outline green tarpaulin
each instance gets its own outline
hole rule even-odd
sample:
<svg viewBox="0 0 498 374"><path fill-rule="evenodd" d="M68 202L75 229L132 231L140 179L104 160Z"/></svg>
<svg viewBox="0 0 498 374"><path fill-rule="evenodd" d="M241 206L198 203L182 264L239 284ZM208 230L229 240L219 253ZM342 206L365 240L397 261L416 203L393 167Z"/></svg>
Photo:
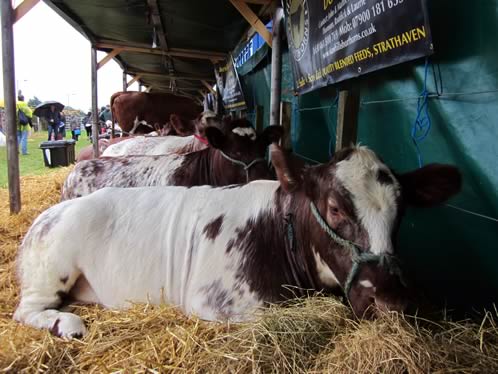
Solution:
<svg viewBox="0 0 498 374"><path fill-rule="evenodd" d="M467 310L498 301L498 51L496 39L498 32L498 0L456 1L428 1L436 54L430 58L427 82L428 91L436 93L435 81L442 80L442 95L431 95L428 101L428 110L432 123L428 136L418 144L424 163L438 162L456 164L464 175L463 191L446 205L434 209L408 210L399 235L399 249L404 263L411 277L430 299L461 310ZM398 173L418 167L418 156L410 135L417 112L417 100L424 86L425 64L423 59L363 76L353 83L360 86L361 96L358 130L358 141L372 148ZM294 151L309 159L325 162L334 148L336 113L336 87L331 86L299 97L294 97L287 52L283 54L283 99L293 103L292 140ZM250 115L256 103L264 107L265 126L269 125L270 53L252 72L242 77Z"/></svg>

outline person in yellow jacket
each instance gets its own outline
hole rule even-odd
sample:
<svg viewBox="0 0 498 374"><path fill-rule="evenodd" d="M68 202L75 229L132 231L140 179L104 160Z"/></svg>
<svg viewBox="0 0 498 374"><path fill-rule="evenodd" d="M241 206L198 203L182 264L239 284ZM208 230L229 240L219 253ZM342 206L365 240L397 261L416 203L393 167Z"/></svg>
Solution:
<svg viewBox="0 0 498 374"><path fill-rule="evenodd" d="M17 116L17 132L18 144L21 149L22 155L28 155L27 147L27 143L29 127L27 127L31 125L32 112L28 105L24 101L24 96L20 94L18 97L18 101L16 105L17 112L22 111L27 118L29 123L22 124L18 113Z"/></svg>

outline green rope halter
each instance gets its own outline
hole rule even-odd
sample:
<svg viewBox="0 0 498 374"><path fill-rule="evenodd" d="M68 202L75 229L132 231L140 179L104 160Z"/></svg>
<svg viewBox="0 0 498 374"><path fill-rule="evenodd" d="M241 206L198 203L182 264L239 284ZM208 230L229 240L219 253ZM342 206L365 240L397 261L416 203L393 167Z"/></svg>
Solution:
<svg viewBox="0 0 498 374"><path fill-rule="evenodd" d="M263 158L257 158L252 161L248 164L242 161L232 158L223 152L224 151L219 150L219 151L224 158L233 163L242 166L244 170L246 173L246 181L249 182L249 169L255 164L259 162L263 162L266 160Z"/></svg>
<svg viewBox="0 0 498 374"><path fill-rule="evenodd" d="M320 214L315 204L310 200L310 205L313 215L323 230L327 233L330 238L343 247L349 250L352 262L352 266L343 288L346 297L349 301L349 293L354 280L361 264L374 262L378 262L381 266L385 266L389 270L390 274L397 275L402 283L404 283L401 275L401 271L395 257L388 254L383 254L377 255L370 252L361 251L357 246L350 241L340 237L327 223Z"/></svg>

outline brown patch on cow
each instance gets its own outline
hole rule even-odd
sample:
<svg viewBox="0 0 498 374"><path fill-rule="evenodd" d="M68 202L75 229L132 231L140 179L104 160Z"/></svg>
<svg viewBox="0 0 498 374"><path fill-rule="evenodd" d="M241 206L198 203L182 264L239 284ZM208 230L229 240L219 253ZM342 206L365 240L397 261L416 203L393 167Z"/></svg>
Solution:
<svg viewBox="0 0 498 374"><path fill-rule="evenodd" d="M232 309L234 302L233 298L227 289L223 287L221 279L218 279L208 285L204 286L199 290L204 293L205 293L206 299L205 305L215 311L217 315L217 318L224 319L228 319L232 313Z"/></svg>
<svg viewBox="0 0 498 374"><path fill-rule="evenodd" d="M394 181L387 171L380 169L379 169L376 176L377 181L381 184L387 185L391 185L394 184Z"/></svg>
<svg viewBox="0 0 498 374"><path fill-rule="evenodd" d="M231 251L235 246L236 240L232 238L232 239L229 240L226 247L226 254L229 254Z"/></svg>
<svg viewBox="0 0 498 374"><path fill-rule="evenodd" d="M205 226L203 230L203 234L209 239L213 240L214 241L219 234L223 223L224 215L220 215L220 216L213 220Z"/></svg>
<svg viewBox="0 0 498 374"><path fill-rule="evenodd" d="M57 337L61 337L61 334L58 327L59 323L60 323L60 319L58 317L55 322L51 328L49 330L51 334Z"/></svg>

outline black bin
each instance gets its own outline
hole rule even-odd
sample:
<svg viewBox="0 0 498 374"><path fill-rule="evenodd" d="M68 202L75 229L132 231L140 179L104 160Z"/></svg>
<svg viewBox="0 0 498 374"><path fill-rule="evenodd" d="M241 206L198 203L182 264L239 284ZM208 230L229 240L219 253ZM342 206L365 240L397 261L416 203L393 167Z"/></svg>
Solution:
<svg viewBox="0 0 498 374"><path fill-rule="evenodd" d="M69 140L46 141L40 144L40 149L42 150L44 161L46 167L67 166L75 162L75 140Z"/></svg>

